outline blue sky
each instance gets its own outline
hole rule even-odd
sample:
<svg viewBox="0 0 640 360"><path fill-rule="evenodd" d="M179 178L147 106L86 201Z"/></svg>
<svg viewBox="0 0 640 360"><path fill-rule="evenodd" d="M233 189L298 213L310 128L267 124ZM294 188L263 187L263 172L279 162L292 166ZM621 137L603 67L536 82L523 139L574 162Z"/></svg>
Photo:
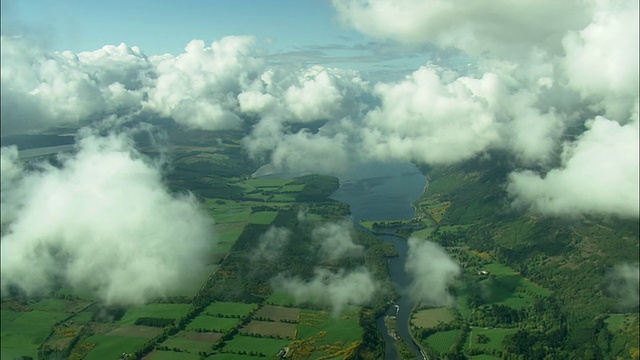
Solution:
<svg viewBox="0 0 640 360"><path fill-rule="evenodd" d="M280 0L276 1L234 0L206 0L152 1L132 0L94 1L69 0L61 1L29 0L13 1L2 1L2 35L28 35L55 51L69 50L76 52L100 49L104 45L116 45L124 43L130 46L138 46L146 55L157 55L165 53L179 55L190 40L201 39L208 43L230 35L253 35L268 52L273 61L297 61L306 63L348 68L395 77L398 73L407 73L426 63L433 47L415 49L404 45L375 41L358 32L339 23L334 9L329 0Z"/></svg>

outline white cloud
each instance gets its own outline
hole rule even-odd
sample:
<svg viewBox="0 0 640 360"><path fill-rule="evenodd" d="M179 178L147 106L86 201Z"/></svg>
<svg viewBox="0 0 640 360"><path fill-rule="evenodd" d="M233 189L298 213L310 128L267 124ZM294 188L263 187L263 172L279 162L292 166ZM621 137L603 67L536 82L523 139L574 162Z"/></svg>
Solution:
<svg viewBox="0 0 640 360"><path fill-rule="evenodd" d="M132 49L123 44L118 47L106 47L95 52L87 52L76 55L70 52L62 52L46 53L23 39L2 36L2 130L3 134L45 129L59 124L76 123L89 120L93 116L122 111L132 112L140 108L142 97L142 79L147 75L139 75L150 70L150 66L139 49Z"/></svg>
<svg viewBox="0 0 640 360"><path fill-rule="evenodd" d="M334 314L339 314L349 306L354 305L358 306L365 305L371 301L378 287L369 271L364 268L360 268L349 272L341 271L334 273L325 269L316 269L314 278L308 281L305 281L299 278L287 278L280 276L273 280L272 284L275 288L283 290L293 295L298 303L310 303L318 305L326 305L332 307Z"/></svg>
<svg viewBox="0 0 640 360"><path fill-rule="evenodd" d="M274 261L279 259L285 247L290 242L291 231L285 228L282 228L271 226L267 231L260 236L257 248L252 251L250 258L253 261Z"/></svg>
<svg viewBox="0 0 640 360"><path fill-rule="evenodd" d="M81 291L89 291L108 303L135 304L166 294L182 287L201 271L213 239L210 221L199 209L194 197L170 195L163 183L158 169L148 163L133 149L130 141L124 135L111 135L105 138L89 135L80 140L77 154L65 158L60 168L45 166L41 170L24 172L16 188L3 189L3 203L6 191L17 191L24 195L17 207L15 218L7 225L1 240L2 272L2 289L4 295L9 286L17 286L29 294L36 294L48 291L57 285L66 284ZM3 180L6 175L5 158L3 149Z"/></svg>
<svg viewBox="0 0 640 360"><path fill-rule="evenodd" d="M599 1L591 24L578 31L569 32L565 37L563 43L566 54L562 64L568 78L570 86L578 91L585 97L600 101L606 112L607 117L620 121L628 118L638 95L639 89L639 64L638 60L639 46L639 14L637 1Z"/></svg>
<svg viewBox="0 0 640 360"><path fill-rule="evenodd" d="M336 223L326 223L312 230L312 238L315 243L319 245L319 251L322 258L332 262L346 257L361 256L365 253L363 246L354 244L351 237L352 223L347 221Z"/></svg>
<svg viewBox="0 0 640 360"><path fill-rule="evenodd" d="M434 43L441 47L456 47L475 55L492 55L502 57L518 57L524 55L534 47L538 47L556 52L560 51L560 40L567 30L580 28L588 23L591 5L589 1L526 0L515 2L508 0L497 0L489 4L481 2L464 2L445 0L331 0L340 20L344 23L369 36L412 44Z"/></svg>
<svg viewBox="0 0 640 360"><path fill-rule="evenodd" d="M429 163L450 163L470 158L485 150L500 140L496 119L492 110L501 85L495 75L487 74L480 79L465 77L447 79L454 75L439 68L422 67L402 82L395 84L377 84L375 91L381 97L382 105L368 113L364 122L362 151L374 159L379 160L397 159L406 161L411 160Z"/></svg>
<svg viewBox="0 0 640 360"><path fill-rule="evenodd" d="M432 242L414 237L408 239L409 251L405 266L408 274L412 277L412 281L408 291L410 296L415 300L433 306L437 306L450 305L453 299L449 293L449 289L460 274L460 267L454 260L450 258L446 251L436 244Z"/></svg>
<svg viewBox="0 0 640 360"><path fill-rule="evenodd" d="M638 121L637 117L630 123L623 125L600 116L587 123L589 129L575 141L565 144L562 156L562 167L550 171L543 176L530 171L522 171L511 174L508 191L514 197L517 205L531 206L536 210L548 215L571 215L584 213L613 214L625 217L639 217L639 159L638 152L639 144Z"/></svg>
<svg viewBox="0 0 640 360"><path fill-rule="evenodd" d="M246 36L229 36L214 42L208 47L202 40L192 40L185 48L185 53L176 56L166 55L149 58L156 68L157 78L154 85L150 90L146 107L189 127L209 130L237 128L241 125L242 121L237 114L239 107L237 96L245 90L247 91L263 70L263 60L253 55L255 38Z"/></svg>
<svg viewBox="0 0 640 360"><path fill-rule="evenodd" d="M627 264L619 264L610 272L609 276L610 282L608 285L608 289L612 296L618 301L621 306L630 307L637 307L640 303L640 269L639 264Z"/></svg>

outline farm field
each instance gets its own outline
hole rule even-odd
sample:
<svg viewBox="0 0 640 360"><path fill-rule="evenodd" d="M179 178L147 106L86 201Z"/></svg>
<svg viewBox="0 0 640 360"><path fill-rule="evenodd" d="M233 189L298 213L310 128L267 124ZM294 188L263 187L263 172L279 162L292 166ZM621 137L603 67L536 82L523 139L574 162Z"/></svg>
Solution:
<svg viewBox="0 0 640 360"><path fill-rule="evenodd" d="M254 320L239 330L241 334L250 335L256 334L265 337L269 337L287 339L292 339L295 335L296 325L294 324L279 322Z"/></svg>
<svg viewBox="0 0 640 360"><path fill-rule="evenodd" d="M249 223L258 224L262 224L267 225L271 224L278 214L278 212L272 211L265 211L261 212L257 212L252 214L249 220Z"/></svg>
<svg viewBox="0 0 640 360"><path fill-rule="evenodd" d="M435 308L433 309L420 310L412 315L411 323L415 326L423 328L433 328L440 324L445 324L449 323L455 319L451 312L448 308Z"/></svg>
<svg viewBox="0 0 640 360"><path fill-rule="evenodd" d="M294 296L286 292L282 291L275 291L266 299L266 303L269 304L285 306L292 306L294 305L296 301Z"/></svg>
<svg viewBox="0 0 640 360"><path fill-rule="evenodd" d="M201 351L208 352L212 351L212 345L216 343L224 334L223 333L207 332L201 333L187 330L180 333L167 339L162 345L172 349L176 348L186 352L188 352L196 354Z"/></svg>
<svg viewBox="0 0 640 360"><path fill-rule="evenodd" d="M291 345L291 350L296 358L307 358L314 359L330 357L339 355L344 356L356 347L361 340L362 336L362 329L359 325L358 320L358 316L356 312L346 312L338 317L333 317L328 311L301 310L300 321L298 325L296 339Z"/></svg>
<svg viewBox="0 0 640 360"><path fill-rule="evenodd" d="M254 313L253 317L256 319L264 318L273 321L279 321L283 320L291 322L297 322L300 315L301 310L297 308L285 307L281 306L265 305Z"/></svg>
<svg viewBox="0 0 640 360"><path fill-rule="evenodd" d="M189 330L202 330L208 332L226 332L238 325L242 319L236 318L226 318L214 316L204 315L200 315L194 319L185 327Z"/></svg>
<svg viewBox="0 0 640 360"><path fill-rule="evenodd" d="M217 353L219 354L214 354L208 357L207 358L207 359L218 360L254 360L258 359L254 356L247 355L243 355L232 353Z"/></svg>
<svg viewBox="0 0 640 360"><path fill-rule="evenodd" d="M2 357L12 358L23 355L37 358L38 347L49 335L55 323L68 317L70 314L63 313L40 311L35 311L17 312L9 310L2 310L2 318L1 323L2 333L1 337L2 345Z"/></svg>
<svg viewBox="0 0 640 360"><path fill-rule="evenodd" d="M185 315L188 311L190 307L190 304L150 304L141 306L128 308L125 314L118 322L119 324L126 325L133 325L138 318L145 317L149 317L171 319L176 319Z"/></svg>
<svg viewBox="0 0 640 360"><path fill-rule="evenodd" d="M202 358L196 352L196 354L189 352L182 352L170 351L158 350L156 349L141 359L146 360L198 360Z"/></svg>
<svg viewBox="0 0 640 360"><path fill-rule="evenodd" d="M87 355L84 359L89 360L118 359L122 353L133 353L144 344L147 340L143 338L118 336L98 335L94 335L87 338L84 342L96 345Z"/></svg>
<svg viewBox="0 0 640 360"><path fill-rule="evenodd" d="M449 351L460 331L461 330L451 330L447 331L438 332L429 336L426 341L429 346L435 350L440 353L445 353Z"/></svg>
<svg viewBox="0 0 640 360"><path fill-rule="evenodd" d="M526 279L510 268L504 265L497 263L492 263L484 266L490 273L489 277L479 282L489 288L488 295L485 299L486 304L496 304L505 305L517 309L521 309L533 304L535 300L535 296L548 296L551 292Z"/></svg>
<svg viewBox="0 0 640 360"><path fill-rule="evenodd" d="M268 357L272 357L276 355L281 348L289 346L290 340L286 340L266 338L262 338L239 335L228 341L224 348L224 351L239 354L248 354L252 351L258 354L263 354Z"/></svg>
<svg viewBox="0 0 640 360"><path fill-rule="evenodd" d="M256 304L252 304L236 302L212 302L203 312L203 314L215 316L223 316L244 317L248 315L257 309L258 305Z"/></svg>

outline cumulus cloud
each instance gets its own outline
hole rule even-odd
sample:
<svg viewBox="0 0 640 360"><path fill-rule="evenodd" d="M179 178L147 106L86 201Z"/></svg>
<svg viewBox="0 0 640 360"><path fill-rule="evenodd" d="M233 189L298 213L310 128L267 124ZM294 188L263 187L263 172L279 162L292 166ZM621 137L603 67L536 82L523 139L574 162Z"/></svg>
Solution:
<svg viewBox="0 0 640 360"><path fill-rule="evenodd" d="M251 261L274 261L279 259L285 246L290 242L291 231L285 228L271 226L265 233L260 236L257 248L254 249L250 257Z"/></svg>
<svg viewBox="0 0 640 360"><path fill-rule="evenodd" d="M566 30L580 29L588 23L591 7L588 1L580 2L576 1L530 0L514 2L507 0L493 1L490 6L481 2L463 2L444 0L331 0L340 20L345 24L369 36L412 44L434 43L441 47L455 47L475 55L490 55L502 57L519 57L535 46L552 51L560 51L559 43Z"/></svg>
<svg viewBox="0 0 640 360"><path fill-rule="evenodd" d="M18 287L28 294L40 294L64 284L81 291L89 291L108 303L137 304L179 289L201 270L213 240L210 220L199 209L194 197L171 195L162 181L159 170L133 149L131 141L124 135L101 137L85 133L77 145L77 153L62 159L60 168L44 164L37 170L23 170L11 188L2 188L3 212L5 199L5 193L16 191L23 195L15 206L15 215L8 224L4 224L1 245L3 294L8 294L7 289ZM17 165L12 150L3 149L2 176L15 179Z"/></svg>
<svg viewBox="0 0 640 360"><path fill-rule="evenodd" d="M209 47L201 40L192 40L185 48L185 52L176 57L169 55L157 56L150 59L156 68L157 78L153 86L149 91L149 99L144 103L146 107L189 127L210 130L239 128L242 122L237 114L239 106L237 96L250 86L258 77L263 69L263 60L253 55L255 38L247 36L229 36L213 42Z"/></svg>
<svg viewBox="0 0 640 360"><path fill-rule="evenodd" d="M406 161L413 160L430 163L449 163L469 158L484 150L499 139L495 116L489 108L500 90L496 77L489 74L481 79L462 77L449 81L445 78L451 74L440 68L422 67L398 84L378 84L375 90L382 100L382 105L367 114L363 134L363 152L377 160L397 159Z"/></svg>
<svg viewBox="0 0 640 360"><path fill-rule="evenodd" d="M615 267L609 275L611 281L608 289L611 295L618 301L621 306L628 307L637 307L640 303L639 286L640 288L640 273L639 264L622 264Z"/></svg>
<svg viewBox="0 0 640 360"><path fill-rule="evenodd" d="M519 171L511 174L508 191L515 199L515 205L530 206L536 210L548 215L571 215L584 213L607 214L614 214L625 217L639 217L639 211L639 158L638 154L639 142L637 114L635 120L627 125L621 125L617 122L602 117L598 117L587 123L588 130L575 141L566 143L562 155L562 166L543 175L530 171Z"/></svg>
<svg viewBox="0 0 640 360"><path fill-rule="evenodd" d="M450 305L453 299L449 292L449 288L460 274L460 267L454 260L450 258L446 251L436 244L432 242L414 237L408 239L409 250L405 266L407 273L413 278L408 290L410 296L416 301L422 302L428 305L437 306Z"/></svg>
<svg viewBox="0 0 640 360"><path fill-rule="evenodd" d="M346 308L351 305L366 305L373 297L377 289L377 285L369 271L365 268L361 268L348 272L342 270L334 273L326 269L319 269L315 270L315 276L310 280L306 281L297 277L291 278L287 278L283 276L279 276L272 281L272 285L277 289L283 290L293 295L298 303L308 303L325 306L331 306L334 314L339 314Z"/></svg>
<svg viewBox="0 0 640 360"><path fill-rule="evenodd" d="M253 127L250 135L244 139L243 144L251 156L263 158L270 163L273 171L318 172L327 173L343 170L350 162L356 146L352 144L357 133L352 128L351 118L361 118L368 106L362 99L368 92L368 83L361 79L358 73L354 71L318 66L314 66L308 69L269 69L261 75L258 85L238 95L241 109L245 114L258 117L259 121ZM314 125L314 123L322 120L326 124Z"/></svg>
<svg viewBox="0 0 640 360"><path fill-rule="evenodd" d="M347 221L336 223L326 223L312 230L312 239L319 247L319 252L322 258L329 261L335 261L347 257L359 256L363 255L364 250L363 246L354 244L351 237L352 223Z"/></svg>
<svg viewBox="0 0 640 360"><path fill-rule="evenodd" d="M638 96L639 88L639 61L638 57L639 49L639 30L638 1L623 1L615 2L599 1L592 22L587 26L579 30L568 32L564 38L563 43L566 54L562 62L563 69L566 73L570 86L580 92L582 96L598 101L600 107L604 108L606 116L619 120L627 119Z"/></svg>
<svg viewBox="0 0 640 360"><path fill-rule="evenodd" d="M106 46L101 50L76 54L69 52L45 52L22 38L2 36L2 85L2 134L8 134L43 129L62 124L75 124L88 120L97 115L126 111L133 112L140 108L143 96L142 87L146 72L150 71L150 65L141 51L137 48L130 48L123 44L119 46Z"/></svg>

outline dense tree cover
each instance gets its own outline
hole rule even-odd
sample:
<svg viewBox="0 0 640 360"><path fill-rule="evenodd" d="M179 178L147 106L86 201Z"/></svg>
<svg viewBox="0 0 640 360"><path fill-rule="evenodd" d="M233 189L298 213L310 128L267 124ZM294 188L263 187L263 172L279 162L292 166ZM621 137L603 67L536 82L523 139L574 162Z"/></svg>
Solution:
<svg viewBox="0 0 640 360"><path fill-rule="evenodd" d="M303 184L305 185L302 191L297 195L297 201L304 202L313 202L324 201L340 187L339 181L335 176L319 175L304 175L306 176L297 177L292 184Z"/></svg>

